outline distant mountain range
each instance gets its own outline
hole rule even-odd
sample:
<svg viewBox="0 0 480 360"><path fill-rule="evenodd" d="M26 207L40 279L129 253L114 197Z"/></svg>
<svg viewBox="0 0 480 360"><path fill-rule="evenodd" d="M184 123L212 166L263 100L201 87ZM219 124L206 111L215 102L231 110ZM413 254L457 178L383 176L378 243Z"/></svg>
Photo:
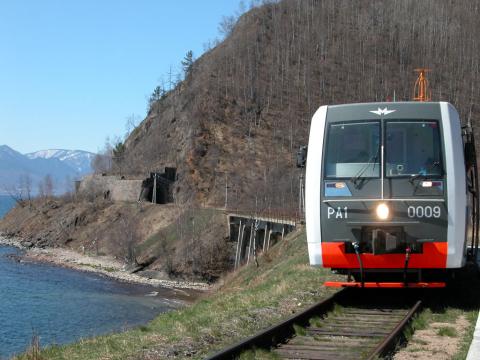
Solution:
<svg viewBox="0 0 480 360"><path fill-rule="evenodd" d="M71 168L77 172L81 175L84 175L91 172L91 162L95 154L86 151L78 150L51 149L47 150L42 150L24 155L30 159L57 159Z"/></svg>
<svg viewBox="0 0 480 360"><path fill-rule="evenodd" d="M31 181L31 190L33 194L37 193L40 182L43 181L46 175L50 175L54 182L54 187L57 194L64 192L72 187L70 182L92 172L90 164L95 154L90 152L79 150L49 149L26 154L22 154L14 150L5 144L0 147L0 194L7 194L14 191L20 187L21 179L28 175Z"/></svg>

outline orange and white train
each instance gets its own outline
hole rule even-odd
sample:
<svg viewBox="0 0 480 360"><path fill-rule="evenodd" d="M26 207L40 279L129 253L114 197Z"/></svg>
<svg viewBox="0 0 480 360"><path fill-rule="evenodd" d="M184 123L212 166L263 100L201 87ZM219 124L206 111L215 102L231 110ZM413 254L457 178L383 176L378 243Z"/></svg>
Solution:
<svg viewBox="0 0 480 360"><path fill-rule="evenodd" d="M305 181L305 204L308 250L311 265L330 268L339 273L348 275L347 281L325 283L329 286L384 287L444 287L450 274L476 260L478 244L478 198L477 169L473 133L470 126L462 128L458 113L452 105L446 102L384 102L321 106L313 117L310 130Z"/></svg>

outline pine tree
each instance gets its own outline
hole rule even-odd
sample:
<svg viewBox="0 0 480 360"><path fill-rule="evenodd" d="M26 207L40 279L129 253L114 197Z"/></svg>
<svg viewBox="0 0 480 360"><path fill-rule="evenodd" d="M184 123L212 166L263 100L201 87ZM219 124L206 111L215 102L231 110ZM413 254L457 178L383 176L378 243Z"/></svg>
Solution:
<svg viewBox="0 0 480 360"><path fill-rule="evenodd" d="M187 78L189 77L193 69L193 65L194 61L193 53L190 49L186 54L184 58L181 62L184 73L184 77Z"/></svg>
<svg viewBox="0 0 480 360"><path fill-rule="evenodd" d="M149 108L150 109L155 102L159 100L164 98L166 94L165 90L161 87L159 86L157 86L152 93L150 97L148 102Z"/></svg>

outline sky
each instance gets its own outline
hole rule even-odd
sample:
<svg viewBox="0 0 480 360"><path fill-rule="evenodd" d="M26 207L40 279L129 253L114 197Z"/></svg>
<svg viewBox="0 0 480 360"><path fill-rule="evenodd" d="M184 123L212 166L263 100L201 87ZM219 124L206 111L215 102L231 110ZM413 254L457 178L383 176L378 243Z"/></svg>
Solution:
<svg viewBox="0 0 480 360"><path fill-rule="evenodd" d="M179 73L181 60L190 49L197 58L203 53L205 44L220 36L218 26L224 16L234 15L239 9L239 0L78 0L74 1L54 0L0 0L0 145L5 144L23 153L46 149L77 149L95 152L103 147L106 137L125 136L127 117L145 118L148 97L169 71L170 67Z"/></svg>

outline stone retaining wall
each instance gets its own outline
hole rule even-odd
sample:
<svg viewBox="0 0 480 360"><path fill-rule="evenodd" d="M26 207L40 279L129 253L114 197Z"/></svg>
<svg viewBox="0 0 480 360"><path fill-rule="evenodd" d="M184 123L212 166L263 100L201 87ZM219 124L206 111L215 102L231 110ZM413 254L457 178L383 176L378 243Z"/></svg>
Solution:
<svg viewBox="0 0 480 360"><path fill-rule="evenodd" d="M113 201L132 201L130 202L138 201L141 193L143 180L128 180L122 179L118 176L87 175L80 183L78 189L78 194L82 196L91 197L91 196L95 197L102 196Z"/></svg>

